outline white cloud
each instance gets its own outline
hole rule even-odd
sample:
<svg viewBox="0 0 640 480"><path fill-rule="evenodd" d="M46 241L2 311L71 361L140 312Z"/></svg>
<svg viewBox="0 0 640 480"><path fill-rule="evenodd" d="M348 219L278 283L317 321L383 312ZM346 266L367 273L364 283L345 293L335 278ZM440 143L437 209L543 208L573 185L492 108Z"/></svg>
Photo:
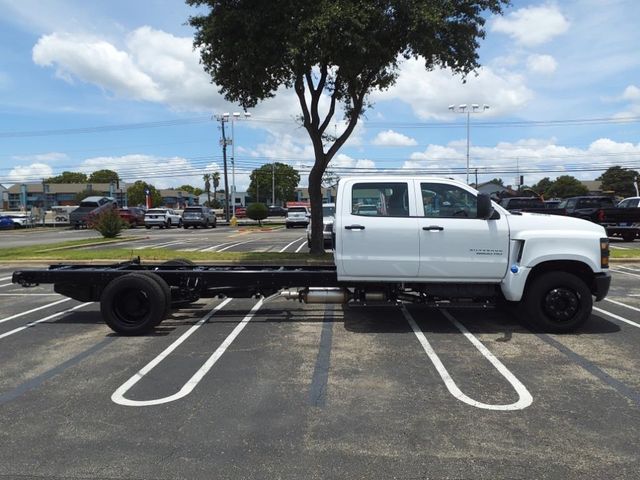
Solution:
<svg viewBox="0 0 640 480"><path fill-rule="evenodd" d="M548 4L547 5L526 7L517 10L503 17L497 17L491 26L491 30L509 35L518 43L526 47L531 47L540 45L549 41L555 37L564 33L569 29L570 24L556 5Z"/></svg>
<svg viewBox="0 0 640 480"><path fill-rule="evenodd" d="M40 38L34 47L32 56L35 63L40 66L56 66L56 75L60 78L71 83L74 78L97 85L118 95L142 100L155 101L161 100L162 96L157 84L135 64L130 55L125 52L118 50L111 44L105 41L75 35L54 33Z"/></svg>
<svg viewBox="0 0 640 480"><path fill-rule="evenodd" d="M470 181L474 181L475 167L479 169L481 182L488 178L502 177L507 185L514 183L517 171L524 175L526 184L532 185L544 177L555 178L560 175L567 174L582 180L592 180L608 167L630 162L637 162L640 157L640 143L618 142L604 138L598 139L585 148L559 146L554 139L537 139L533 138L512 142L501 142L492 147L470 147ZM458 141L443 145L429 145L424 151L416 152L401 167L426 173L435 172L440 175L449 175L465 181L466 153L466 143ZM492 169L493 173L483 173L483 169ZM589 167L590 171L579 171Z"/></svg>
<svg viewBox="0 0 640 480"><path fill-rule="evenodd" d="M379 146L412 146L417 145L417 141L412 138L392 130L389 130L378 133L374 139L372 143Z"/></svg>
<svg viewBox="0 0 640 480"><path fill-rule="evenodd" d="M557 67L557 62L552 56L548 55L541 55L536 54L530 55L527 59L527 66L528 70L534 73L541 74L550 74L556 71Z"/></svg>
<svg viewBox="0 0 640 480"><path fill-rule="evenodd" d="M36 179L46 178L52 176L53 172L52 168L47 164L37 162L39 163L33 163L25 166L19 165L13 167L9 173L6 184L10 184L24 182L32 182Z"/></svg>
<svg viewBox="0 0 640 480"><path fill-rule="evenodd" d="M68 155L64 153L56 152L50 152L48 153L38 154L22 156L18 155L11 157L15 160L22 161L31 161L39 163L44 162L55 162L69 159Z"/></svg>
<svg viewBox="0 0 640 480"><path fill-rule="evenodd" d="M640 88L639 88L634 85L629 85L624 91L622 97L625 100L636 101L640 101Z"/></svg>
<svg viewBox="0 0 640 480"><path fill-rule="evenodd" d="M400 100L409 105L417 116L422 119L450 120L452 117L447 105L466 103L488 104L491 108L484 114L492 116L508 115L518 111L533 98L533 92L526 87L523 76L515 74L498 74L489 67L482 67L477 71L477 75L472 74L467 77L466 83L449 69L439 69L427 72L424 67L424 62L418 59L412 59L402 63L396 84L383 92L373 92L372 101L391 101Z"/></svg>
<svg viewBox="0 0 640 480"><path fill-rule="evenodd" d="M187 184L197 187L203 188L202 176L204 172L212 172L216 171L223 172L222 166L214 162L210 162L206 164L194 164L191 160L180 157L162 157L140 154L130 154L117 157L113 156L95 157L84 160L78 171L89 174L97 170L108 169L116 171L125 182L132 183L137 180L143 180L152 184L158 188L176 187Z"/></svg>

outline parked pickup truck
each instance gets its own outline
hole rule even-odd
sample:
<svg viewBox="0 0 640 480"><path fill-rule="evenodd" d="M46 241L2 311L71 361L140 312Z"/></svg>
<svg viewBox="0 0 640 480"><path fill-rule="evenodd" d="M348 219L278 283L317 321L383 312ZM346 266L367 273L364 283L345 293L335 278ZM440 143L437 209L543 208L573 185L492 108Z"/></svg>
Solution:
<svg viewBox="0 0 640 480"><path fill-rule="evenodd" d="M616 207L602 208L595 213L595 221L601 225L604 226L609 236L620 236L624 241L631 242L640 236L640 197L631 197L622 200Z"/></svg>
<svg viewBox="0 0 640 480"><path fill-rule="evenodd" d="M82 200L78 208L70 212L69 217L69 222L75 229L82 228L86 228L92 219L108 209L117 208L117 204L114 198L110 197L90 196Z"/></svg>
<svg viewBox="0 0 640 480"><path fill-rule="evenodd" d="M640 208L634 208L632 199L626 199L616 205L615 199L610 196L583 196L579 197L571 197L564 200L558 207L565 209L568 215L588 220L603 226L606 230L608 236L620 236L626 241L632 241L637 237L640 232Z"/></svg>
<svg viewBox="0 0 640 480"><path fill-rule="evenodd" d="M609 242L603 227L582 219L528 213L512 214L465 184L444 178L376 176L342 178L338 185L334 224L334 264L308 266L196 265L184 260L174 260L158 265L143 265L137 260L109 266L53 265L46 269L22 270L14 273L12 281L26 287L51 282L56 292L81 301L99 301L103 318L114 331L127 335L138 335L153 330L168 314L170 309L186 305L203 297L281 297L307 303L349 303L373 305L412 302L435 306L489 306L506 304L515 307L522 319L543 331L565 332L578 328L591 316L593 298L598 302L607 295L611 278L608 272ZM359 213L359 205L375 205L375 212Z"/></svg>

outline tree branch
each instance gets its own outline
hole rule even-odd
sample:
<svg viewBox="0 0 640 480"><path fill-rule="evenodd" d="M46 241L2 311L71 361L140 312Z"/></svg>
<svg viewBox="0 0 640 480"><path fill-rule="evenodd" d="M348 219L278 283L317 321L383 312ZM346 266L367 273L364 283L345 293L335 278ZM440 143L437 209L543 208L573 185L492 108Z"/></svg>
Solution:
<svg viewBox="0 0 640 480"><path fill-rule="evenodd" d="M294 88L299 100L303 114L303 120L305 128L309 130L311 123L311 121L308 107L306 103L304 83L302 77L297 74L294 85Z"/></svg>

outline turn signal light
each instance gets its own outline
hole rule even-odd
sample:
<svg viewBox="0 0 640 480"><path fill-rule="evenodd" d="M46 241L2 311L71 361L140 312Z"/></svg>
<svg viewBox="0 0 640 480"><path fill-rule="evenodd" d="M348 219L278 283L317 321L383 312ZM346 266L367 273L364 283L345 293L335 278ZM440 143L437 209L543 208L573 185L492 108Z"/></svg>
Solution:
<svg viewBox="0 0 640 480"><path fill-rule="evenodd" d="M601 268L608 268L609 266L609 239L607 238L601 238L600 240L601 262Z"/></svg>

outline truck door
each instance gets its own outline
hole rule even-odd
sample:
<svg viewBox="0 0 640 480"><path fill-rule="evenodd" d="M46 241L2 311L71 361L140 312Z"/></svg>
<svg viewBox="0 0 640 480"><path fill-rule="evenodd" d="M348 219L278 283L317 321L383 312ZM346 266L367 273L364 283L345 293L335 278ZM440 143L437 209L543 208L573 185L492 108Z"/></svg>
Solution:
<svg viewBox="0 0 640 480"><path fill-rule="evenodd" d="M502 279L508 267L509 241L508 223L505 217L489 220L477 219L477 199L475 194L457 185L444 182L415 180L419 214L419 239L420 259L419 276L430 280L457 281L494 281Z"/></svg>
<svg viewBox="0 0 640 480"><path fill-rule="evenodd" d="M336 213L336 228L341 230L335 234L339 245L336 244L337 260L342 262L342 276L385 280L404 279L418 276L419 233L415 202L409 202L413 197L412 184L395 180L389 181L365 181L346 184L340 211Z"/></svg>

